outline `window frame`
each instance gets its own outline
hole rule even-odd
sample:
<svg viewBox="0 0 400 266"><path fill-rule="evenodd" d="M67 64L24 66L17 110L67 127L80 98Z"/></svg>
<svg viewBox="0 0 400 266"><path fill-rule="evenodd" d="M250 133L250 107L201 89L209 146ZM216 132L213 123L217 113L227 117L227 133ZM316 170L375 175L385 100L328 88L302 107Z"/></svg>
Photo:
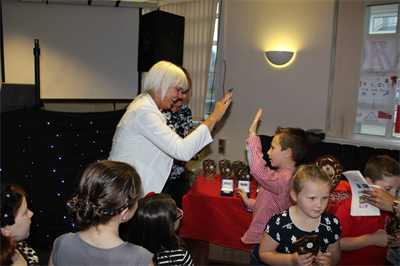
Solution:
<svg viewBox="0 0 400 266"><path fill-rule="evenodd" d="M400 15L400 3L394 3L376 4L367 4L367 10L369 6L372 10L372 6L397 5L397 14L393 11L388 10L376 11L370 11L369 18L369 26L365 25L365 30L369 31L363 35L365 36L372 35L374 36L382 34L392 34L400 36L398 19ZM392 123L388 122L387 124L381 127L385 127L385 135L378 135L365 133L361 133L363 125L368 125L368 123L356 123L355 132L355 139L358 139L362 141L368 141L368 140L376 142L377 140L381 140L386 145L392 141L396 142L400 141L400 133L396 133L394 132L397 113L397 103L400 101L399 96L399 91L400 73L399 66L397 66L397 85L395 91L395 96L393 102L393 106L394 110ZM395 31L376 32L372 31L372 26L374 18L378 17L382 17L382 14L386 15L389 14L392 16L397 15L397 23ZM372 72L394 72L387 70L383 71L377 70L372 70ZM363 71L369 72L368 71L361 69L361 73ZM369 14L366 12L366 16ZM400 43L397 44L400 46Z"/></svg>

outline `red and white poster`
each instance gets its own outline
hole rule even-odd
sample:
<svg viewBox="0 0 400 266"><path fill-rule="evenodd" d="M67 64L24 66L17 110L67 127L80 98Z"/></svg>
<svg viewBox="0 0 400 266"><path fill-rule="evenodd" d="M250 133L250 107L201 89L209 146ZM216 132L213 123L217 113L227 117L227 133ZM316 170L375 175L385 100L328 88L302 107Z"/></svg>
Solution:
<svg viewBox="0 0 400 266"><path fill-rule="evenodd" d="M359 86L359 92L357 112L357 123L364 123L385 125L388 123L393 121L395 95L397 83L397 71L392 72L362 71L361 74Z"/></svg>

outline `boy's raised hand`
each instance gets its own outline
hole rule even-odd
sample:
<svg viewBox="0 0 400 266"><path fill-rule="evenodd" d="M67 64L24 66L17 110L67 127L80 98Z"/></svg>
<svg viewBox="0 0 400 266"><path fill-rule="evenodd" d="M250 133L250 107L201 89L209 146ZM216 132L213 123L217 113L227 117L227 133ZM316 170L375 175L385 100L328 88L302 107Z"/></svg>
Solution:
<svg viewBox="0 0 400 266"><path fill-rule="evenodd" d="M260 108L257 113L251 125L248 130L249 134L249 137L255 136L258 134L256 133L259 121L262 114L263 110Z"/></svg>

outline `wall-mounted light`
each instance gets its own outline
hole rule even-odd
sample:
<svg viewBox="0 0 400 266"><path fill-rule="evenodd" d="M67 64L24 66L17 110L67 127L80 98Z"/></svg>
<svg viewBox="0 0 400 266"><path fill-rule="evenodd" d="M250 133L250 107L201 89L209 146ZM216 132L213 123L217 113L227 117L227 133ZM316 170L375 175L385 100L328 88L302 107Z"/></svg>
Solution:
<svg viewBox="0 0 400 266"><path fill-rule="evenodd" d="M287 64L287 63L293 58L294 52L284 51L268 51L266 52L265 53L267 58L269 62L275 65L280 66Z"/></svg>

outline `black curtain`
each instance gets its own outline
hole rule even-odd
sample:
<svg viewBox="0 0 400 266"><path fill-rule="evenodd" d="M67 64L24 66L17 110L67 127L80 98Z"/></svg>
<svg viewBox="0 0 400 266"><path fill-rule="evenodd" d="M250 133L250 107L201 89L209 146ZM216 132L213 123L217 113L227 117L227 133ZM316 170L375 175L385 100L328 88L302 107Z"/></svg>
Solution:
<svg viewBox="0 0 400 266"><path fill-rule="evenodd" d="M67 113L46 111L34 107L3 113L1 115L1 184L13 183L19 185L27 192L28 207L34 212L31 225L30 236L27 241L34 249L52 245L55 238L64 233L77 230L67 215L66 206L67 202L76 190L80 176L87 165L95 161L107 159L112 145L112 139L117 125L125 110L95 113Z"/></svg>
<svg viewBox="0 0 400 266"><path fill-rule="evenodd" d="M320 141L313 143L309 143L308 152L304 159L299 164L312 164L320 157L326 155L330 155L337 159L343 167L343 171L358 170L363 173L367 162L371 157L381 155L387 155L398 161L400 160L400 150L378 149L368 147L349 145L345 145L334 143L329 143ZM266 159L267 163L269 163L267 153L270 147L273 137L274 136L260 135L259 136L261 140L263 154ZM342 179L345 179L344 175Z"/></svg>

